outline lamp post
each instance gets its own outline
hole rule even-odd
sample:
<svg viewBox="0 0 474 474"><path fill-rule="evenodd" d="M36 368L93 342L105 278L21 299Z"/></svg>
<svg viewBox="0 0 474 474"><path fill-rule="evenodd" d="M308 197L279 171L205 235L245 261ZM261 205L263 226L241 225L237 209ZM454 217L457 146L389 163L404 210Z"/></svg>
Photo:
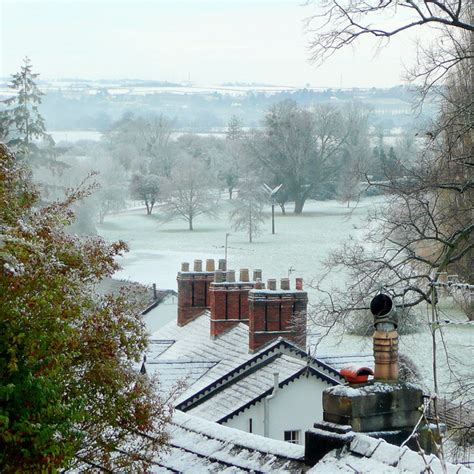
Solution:
<svg viewBox="0 0 474 474"><path fill-rule="evenodd" d="M274 236L275 232L275 211L274 213L275 205L275 197L276 193L280 190L283 185L283 184L278 185L277 187L273 188L264 183L263 188L268 195L271 201L272 217L272 233Z"/></svg>
<svg viewBox="0 0 474 474"><path fill-rule="evenodd" d="M225 238L225 260L227 263L228 253L228 237L231 235L228 233L226 233Z"/></svg>

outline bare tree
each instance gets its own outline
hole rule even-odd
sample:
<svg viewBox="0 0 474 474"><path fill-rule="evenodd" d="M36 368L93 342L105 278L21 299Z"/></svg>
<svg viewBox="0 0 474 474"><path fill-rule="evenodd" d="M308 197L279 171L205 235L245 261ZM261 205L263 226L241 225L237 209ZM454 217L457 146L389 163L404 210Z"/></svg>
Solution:
<svg viewBox="0 0 474 474"><path fill-rule="evenodd" d="M330 161L339 150L343 140L339 135L340 131L340 114L335 108L328 106L321 106L314 111L304 110L293 101L284 101L271 108L265 119L265 129L263 133L256 133L249 142L250 152L258 161L274 178L271 182L283 182L290 197L295 203L294 212L300 215L306 201L318 187L322 183L327 179L331 171Z"/></svg>
<svg viewBox="0 0 474 474"><path fill-rule="evenodd" d="M401 1L385 0L326 0L322 1L308 0L307 5L316 6L316 13L307 18L307 28L313 35L310 45L313 60L319 61L330 56L343 47L353 44L362 37L371 36L380 39L387 39L413 28L428 24L451 27L473 32L474 28L470 20L470 3L463 0L423 0L419 1L405 0ZM391 18L392 22L387 22L386 18Z"/></svg>
<svg viewBox="0 0 474 474"><path fill-rule="evenodd" d="M176 217L185 220L188 224L189 228L192 232L195 218L204 214L212 216L216 215L217 200L210 186L211 178L209 169L206 164L185 154L181 158L171 173L171 177L163 182L163 194L165 202L163 210L167 218L171 219Z"/></svg>
<svg viewBox="0 0 474 474"><path fill-rule="evenodd" d="M155 204L157 201L160 190L160 180L158 176L153 174L133 174L130 185L130 191L132 198L143 201L146 207L147 215L151 215Z"/></svg>
<svg viewBox="0 0 474 474"><path fill-rule="evenodd" d="M107 134L107 138L114 155L118 158L125 168L144 173L150 173L162 176L169 177L173 166L173 155L170 141L172 130L172 122L162 115L145 118L137 117L130 114L117 121Z"/></svg>

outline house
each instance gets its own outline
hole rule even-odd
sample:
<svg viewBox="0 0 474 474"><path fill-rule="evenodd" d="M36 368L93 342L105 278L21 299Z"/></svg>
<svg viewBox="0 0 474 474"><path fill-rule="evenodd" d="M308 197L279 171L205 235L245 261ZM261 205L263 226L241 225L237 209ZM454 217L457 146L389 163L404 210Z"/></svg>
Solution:
<svg viewBox="0 0 474 474"><path fill-rule="evenodd" d="M152 334L150 347L141 371L157 375L163 392L173 391L180 383L185 382L175 403L177 409L192 415L230 427L279 440L302 444L304 432L316 421L322 420L322 394L325 389L343 383L338 368L322 359L310 356L306 350L306 320L307 292L303 290L301 280L297 281L294 289L290 289L289 279L283 279L277 290L276 280L269 280L266 286L261 283L261 270L254 271L252 281L247 269L241 269L237 282L233 270L215 269L213 261L208 260L204 272L200 261L196 261L193 271L184 263L178 277L178 307L176 320L168 323ZM329 359L335 365L343 363L336 357L337 363Z"/></svg>

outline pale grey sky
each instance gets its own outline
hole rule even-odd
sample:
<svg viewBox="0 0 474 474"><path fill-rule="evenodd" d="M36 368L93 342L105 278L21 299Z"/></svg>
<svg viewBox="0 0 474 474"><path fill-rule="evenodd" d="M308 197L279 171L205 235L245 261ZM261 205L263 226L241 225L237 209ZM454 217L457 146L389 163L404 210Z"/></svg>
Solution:
<svg viewBox="0 0 474 474"><path fill-rule="evenodd" d="M410 65L414 60L413 35L395 39L376 56L375 43L367 42L352 50L348 49L339 53L322 66L317 67L308 62L308 38L303 29L303 19L311 14L311 8L302 6L303 1L283 0L176 0L132 1L100 0L90 1L1 0L1 52L0 75L5 76L17 71L24 55L30 56L35 69L45 78L69 77L80 78L132 78L174 81L184 81L188 79L199 84L213 84L232 81L249 82L261 82L279 85L345 87L391 86L402 82L403 64Z"/></svg>

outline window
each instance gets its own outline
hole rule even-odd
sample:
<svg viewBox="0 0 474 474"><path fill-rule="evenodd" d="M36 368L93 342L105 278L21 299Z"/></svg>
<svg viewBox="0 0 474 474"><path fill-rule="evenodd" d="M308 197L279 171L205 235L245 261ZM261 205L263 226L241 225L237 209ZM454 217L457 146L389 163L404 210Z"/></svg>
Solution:
<svg viewBox="0 0 474 474"><path fill-rule="evenodd" d="M289 431L284 431L284 441L296 444L299 444L300 440L300 430L291 430Z"/></svg>

